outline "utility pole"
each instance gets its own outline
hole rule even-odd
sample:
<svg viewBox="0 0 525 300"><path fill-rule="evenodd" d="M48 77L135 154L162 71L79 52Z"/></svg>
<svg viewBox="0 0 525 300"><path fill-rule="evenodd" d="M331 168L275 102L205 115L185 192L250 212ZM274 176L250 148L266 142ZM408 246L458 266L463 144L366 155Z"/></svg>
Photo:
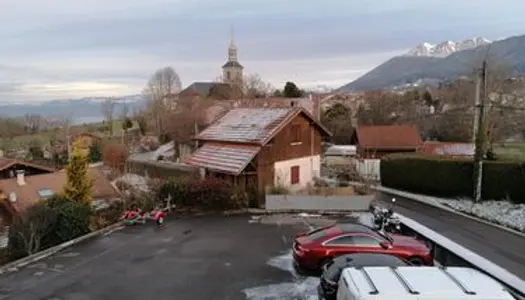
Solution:
<svg viewBox="0 0 525 300"><path fill-rule="evenodd" d="M473 170L473 197L475 202L479 202L481 200L483 169L483 162L485 138L484 121L484 109L487 93L486 75L487 71L487 64L486 60L483 60L481 69L479 71L477 76L476 93L474 128L474 138L475 148Z"/></svg>

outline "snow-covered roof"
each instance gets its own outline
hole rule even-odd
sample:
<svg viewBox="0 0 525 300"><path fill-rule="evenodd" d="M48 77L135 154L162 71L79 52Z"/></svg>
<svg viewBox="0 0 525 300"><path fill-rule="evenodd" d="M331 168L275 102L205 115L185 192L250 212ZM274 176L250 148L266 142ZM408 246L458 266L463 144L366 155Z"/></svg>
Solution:
<svg viewBox="0 0 525 300"><path fill-rule="evenodd" d="M164 157L173 157L175 153L174 148L174 141L170 142L160 146L157 150L143 153L137 153L130 156L130 159L136 161L157 161L161 156Z"/></svg>

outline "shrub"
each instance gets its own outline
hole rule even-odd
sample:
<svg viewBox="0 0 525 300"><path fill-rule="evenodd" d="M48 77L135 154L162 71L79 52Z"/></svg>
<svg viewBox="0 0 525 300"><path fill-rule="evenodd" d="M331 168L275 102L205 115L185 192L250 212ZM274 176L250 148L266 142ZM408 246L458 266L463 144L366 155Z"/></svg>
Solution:
<svg viewBox="0 0 525 300"><path fill-rule="evenodd" d="M77 203L63 196L56 196L48 200L40 202L30 208L14 221L10 228L8 238L8 249L11 259L16 259L24 256L29 255L86 234L90 232L92 210L90 205L86 204Z"/></svg>
<svg viewBox="0 0 525 300"><path fill-rule="evenodd" d="M271 186L267 188L267 194L272 195L286 195L291 194L291 191L287 188L281 185L277 185L275 186Z"/></svg>
<svg viewBox="0 0 525 300"><path fill-rule="evenodd" d="M54 210L57 215L56 221L51 231L46 236L46 244L50 247L67 241L73 239L90 232L91 218L93 211L91 205L74 202L63 196L55 196L47 201L47 206Z"/></svg>
<svg viewBox="0 0 525 300"><path fill-rule="evenodd" d="M105 165L110 167L115 170L122 172L124 171L125 164L128 156L128 152L124 145L119 144L115 143L111 143L104 146L102 155L102 159Z"/></svg>
<svg viewBox="0 0 525 300"><path fill-rule="evenodd" d="M381 175L381 182L384 186L407 191L444 197L471 197L473 193L473 163L471 159L415 155L402 155L396 154L383 157L381 163L380 171ZM507 161L484 161L483 166L482 198L498 200L503 199L510 199L514 201L523 203L525 199L525 165L519 162Z"/></svg>
<svg viewBox="0 0 525 300"><path fill-rule="evenodd" d="M164 201L169 195L173 198L172 202L183 207L191 207L208 210L216 210L237 209L244 205L245 201L239 201L234 189L230 183L219 179L209 178L203 180L196 178L191 178L174 181L170 181L163 184L159 189L157 195L159 201Z"/></svg>

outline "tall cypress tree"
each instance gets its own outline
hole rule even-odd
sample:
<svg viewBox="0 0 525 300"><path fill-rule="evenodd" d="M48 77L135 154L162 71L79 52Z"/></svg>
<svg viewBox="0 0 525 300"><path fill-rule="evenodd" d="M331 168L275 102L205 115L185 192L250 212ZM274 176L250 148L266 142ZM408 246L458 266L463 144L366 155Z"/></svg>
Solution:
<svg viewBox="0 0 525 300"><path fill-rule="evenodd" d="M67 183L64 188L64 194L70 199L78 203L87 204L91 204L93 181L88 176L89 161L85 152L82 148L82 141L79 139L73 143L73 148L69 163L66 169L67 175Z"/></svg>

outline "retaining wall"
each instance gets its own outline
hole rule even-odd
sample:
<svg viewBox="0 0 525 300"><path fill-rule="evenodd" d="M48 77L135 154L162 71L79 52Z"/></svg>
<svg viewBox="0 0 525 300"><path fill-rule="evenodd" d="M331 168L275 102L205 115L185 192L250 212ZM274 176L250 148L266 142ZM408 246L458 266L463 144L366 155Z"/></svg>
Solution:
<svg viewBox="0 0 525 300"><path fill-rule="evenodd" d="M332 196L319 196L315 195L311 196L301 195L266 195L265 204L266 204L265 208L269 211L365 211L369 209L369 206L374 197L373 195Z"/></svg>

